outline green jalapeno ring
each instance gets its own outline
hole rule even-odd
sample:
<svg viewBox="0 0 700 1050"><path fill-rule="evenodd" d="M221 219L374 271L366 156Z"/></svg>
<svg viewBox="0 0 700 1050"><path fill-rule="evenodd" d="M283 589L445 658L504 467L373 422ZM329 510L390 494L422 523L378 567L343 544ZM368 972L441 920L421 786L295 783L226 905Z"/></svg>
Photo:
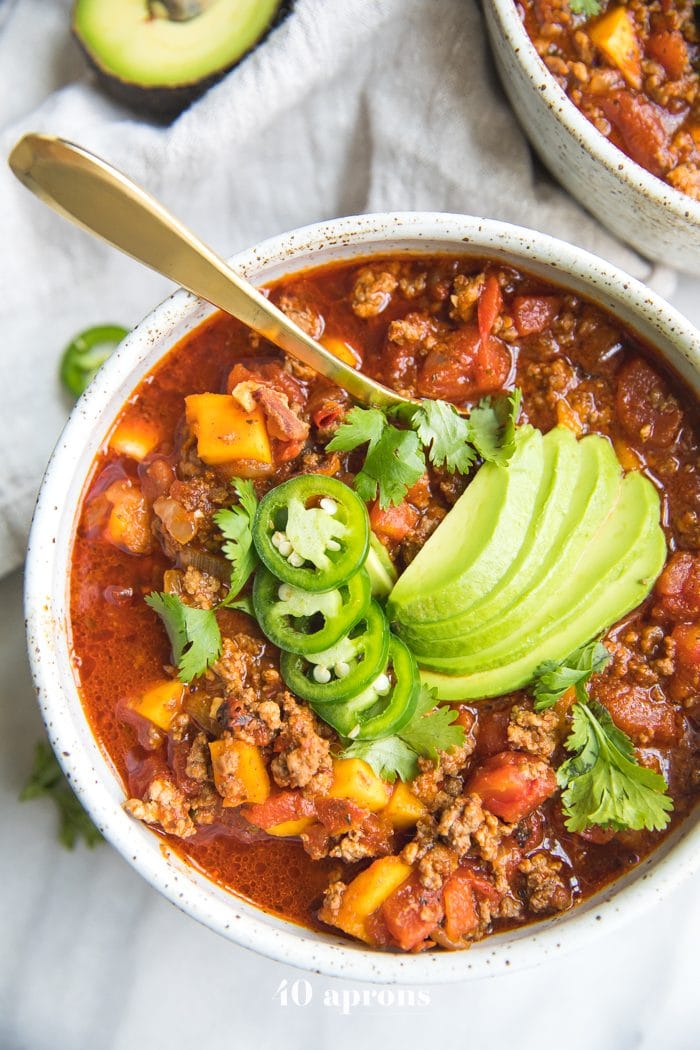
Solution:
<svg viewBox="0 0 700 1050"><path fill-rule="evenodd" d="M347 581L365 562L369 545L369 520L366 506L353 490L338 480L318 473L294 477L274 488L260 501L253 524L253 540L260 559L272 573L282 581L300 589L317 593L335 589Z"/></svg>
<svg viewBox="0 0 700 1050"><path fill-rule="evenodd" d="M280 669L282 677L289 689L302 699L318 704L326 704L344 700L357 695L376 679L386 665L389 647L389 630L387 620L379 605L372 599L366 612L351 631L332 647L319 653L302 655L298 653L282 652L280 659ZM345 665L342 677L336 674L335 669L341 662ZM320 672L329 672L328 680L322 681Z"/></svg>
<svg viewBox="0 0 700 1050"><path fill-rule="evenodd" d="M306 592L280 581L266 567L260 567L255 576L253 588L253 601L256 617L265 635L280 649L305 655L322 652L334 645L354 627L367 612L371 598L370 578L365 570L360 570L339 588L326 592ZM322 626L314 630L313 624L315 619L322 619ZM287 600L280 597L286 587L291 592Z"/></svg>
<svg viewBox="0 0 700 1050"><path fill-rule="evenodd" d="M392 669L394 682L388 695L380 695L375 687L376 680L356 696L338 703L311 705L315 712L342 735L354 740L372 740L396 734L410 721L416 710L420 693L420 681L417 665L412 654L401 640L392 635L390 640L388 661L381 675L386 675L388 670Z"/></svg>
<svg viewBox="0 0 700 1050"><path fill-rule="evenodd" d="M85 330L75 337L64 350L60 362L59 377L66 390L76 398L80 397L98 370L128 333L128 329L115 325L100 325Z"/></svg>

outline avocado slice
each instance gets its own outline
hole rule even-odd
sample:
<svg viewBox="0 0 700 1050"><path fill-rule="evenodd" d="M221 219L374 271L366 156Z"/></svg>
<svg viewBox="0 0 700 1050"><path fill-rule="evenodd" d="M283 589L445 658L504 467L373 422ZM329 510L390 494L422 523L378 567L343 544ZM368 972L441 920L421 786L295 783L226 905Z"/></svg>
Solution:
<svg viewBox="0 0 700 1050"><path fill-rule="evenodd" d="M487 597L486 602L467 613L459 613L437 625L401 623L397 629L420 659L424 655L451 656L478 649L489 644L494 632L502 633L504 620L525 622L536 614L548 596L565 585L570 569L617 501L622 477L621 470L610 443L600 436L590 435L579 442L564 428L554 428L544 439L545 446L553 442L559 447L560 457L552 496L545 507L540 521L534 523L532 545L509 583Z"/></svg>
<svg viewBox="0 0 700 1050"><path fill-rule="evenodd" d="M507 608L511 601L527 590L534 573L545 564L544 558L559 534L562 519L566 516L575 488L572 483L579 470L579 447L571 430L558 427L546 434L543 440L543 469L532 515L524 541L507 571L492 589L483 593L467 612L459 612L439 622L429 623L408 621L401 627L415 652L432 652L435 640L460 636L489 620L502 609Z"/></svg>
<svg viewBox="0 0 700 1050"><path fill-rule="evenodd" d="M527 683L538 665L545 659L559 659L610 626L641 602L648 594L665 561L666 547L664 535L659 523L659 497L651 481L634 471L624 478L618 503L584 549L575 567L569 569L565 585L552 591L535 616L515 624L509 619L490 645L474 651L469 644L469 655L440 659L436 657L419 661L427 670L426 681L437 687L442 698L471 698L501 695Z"/></svg>
<svg viewBox="0 0 700 1050"><path fill-rule="evenodd" d="M507 571L525 541L539 495L545 463L542 433L529 426L519 430L516 450L506 469L487 462L482 466L472 482L408 568L399 579L390 596L389 617L403 623L434 623L453 615L457 609L463 613L494 588Z"/></svg>
<svg viewBox="0 0 700 1050"><path fill-rule="evenodd" d="M201 95L245 56L291 9L291 0L76 0L73 11L72 30L106 90L119 100L143 113L170 119Z"/></svg>

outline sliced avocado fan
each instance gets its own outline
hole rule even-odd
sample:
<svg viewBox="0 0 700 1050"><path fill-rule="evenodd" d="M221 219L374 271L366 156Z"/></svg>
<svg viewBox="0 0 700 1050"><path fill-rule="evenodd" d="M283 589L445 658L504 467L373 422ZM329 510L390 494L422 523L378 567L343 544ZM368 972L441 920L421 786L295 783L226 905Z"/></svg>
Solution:
<svg viewBox="0 0 700 1050"><path fill-rule="evenodd" d="M291 8L291 0L76 0L73 12L73 32L106 90L123 102L144 113L165 117L175 116L242 59Z"/></svg>
<svg viewBox="0 0 700 1050"><path fill-rule="evenodd" d="M579 441L561 427L542 436L531 428L521 428L515 454L506 469L486 464L393 588L387 607L396 629L416 655L423 678L444 699L476 699L504 694L527 684L541 661L561 658L606 629L645 599L667 557L658 494L650 481L636 471L624 476L608 440L593 434Z"/></svg>

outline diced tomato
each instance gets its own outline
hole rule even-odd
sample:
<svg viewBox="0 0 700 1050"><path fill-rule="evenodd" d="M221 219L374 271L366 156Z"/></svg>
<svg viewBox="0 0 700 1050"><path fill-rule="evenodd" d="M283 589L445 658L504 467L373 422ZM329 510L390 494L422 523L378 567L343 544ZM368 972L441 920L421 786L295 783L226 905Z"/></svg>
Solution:
<svg viewBox="0 0 700 1050"><path fill-rule="evenodd" d="M660 598L663 611L673 618L679 620L694 620L700 617L700 558L688 552L677 552L672 556L656 584L656 593Z"/></svg>
<svg viewBox="0 0 700 1050"><path fill-rule="evenodd" d="M457 942L475 930L478 925L478 917L475 898L470 873L458 870L446 880L443 889L443 902L445 914L444 930L447 937L452 941Z"/></svg>
<svg viewBox="0 0 700 1050"><path fill-rule="evenodd" d="M370 512L370 522L372 530L380 537L399 542L415 527L419 517L418 511L406 501L394 506L390 506L384 509L380 507L378 502L373 505Z"/></svg>
<svg viewBox="0 0 700 1050"><path fill-rule="evenodd" d="M281 463L290 461L295 458L301 452L305 444L305 440L293 441L276 441L274 449L273 457L276 463Z"/></svg>
<svg viewBox="0 0 700 1050"><path fill-rule="evenodd" d="M271 795L265 802L243 806L241 811L248 821L263 829L273 827L284 822L298 819L307 816L313 816L315 812L314 802L304 797L300 791L284 790Z"/></svg>
<svg viewBox="0 0 700 1050"><path fill-rule="evenodd" d="M652 102L640 95L634 95L628 91L621 89L608 96L597 97L596 101L607 118L617 131L623 149L631 159L657 176L663 175L665 168L664 159L666 139L666 133L659 109Z"/></svg>
<svg viewBox="0 0 700 1050"><path fill-rule="evenodd" d="M547 763L522 752L506 751L489 757L472 777L466 789L481 796L483 806L508 823L516 823L529 814L557 790L556 774Z"/></svg>
<svg viewBox="0 0 700 1050"><path fill-rule="evenodd" d="M623 365L618 377L616 404L619 419L631 438L655 448L665 448L674 443L683 418L677 401L669 392L663 378L641 358L635 358Z"/></svg>
<svg viewBox="0 0 700 1050"><path fill-rule="evenodd" d="M683 730L682 720L677 711L665 702L652 699L647 689L640 686L630 685L620 682L606 680L597 686L596 697L608 711L616 725L631 738L634 743L642 746L649 745L667 746L678 742Z"/></svg>
<svg viewBox="0 0 700 1050"><path fill-rule="evenodd" d="M480 293L477 306L477 316L479 335L483 346L488 341L497 318L503 306L503 301L500 287L497 277L493 274L489 274Z"/></svg>
<svg viewBox="0 0 700 1050"><path fill-rule="evenodd" d="M508 379L512 364L510 351L500 339L492 336L483 344L476 326L468 325L450 333L426 355L418 374L418 391L421 396L457 401L472 399L502 388Z"/></svg>
<svg viewBox="0 0 700 1050"><path fill-rule="evenodd" d="M105 497L112 507L104 532L105 538L115 546L132 554L145 554L151 551L153 544L151 529L151 512L138 484L129 479L114 481L105 492Z"/></svg>
<svg viewBox="0 0 700 1050"><path fill-rule="evenodd" d="M360 826L370 812L349 799L337 798L318 798L316 802L316 810L319 820L331 835L340 835Z"/></svg>
<svg viewBox="0 0 700 1050"><path fill-rule="evenodd" d="M550 324L561 308L561 301L558 297L550 296L521 295L514 297L512 304L512 312L515 325L520 336L527 336L540 333Z"/></svg>
<svg viewBox="0 0 700 1050"><path fill-rule="evenodd" d="M476 756L479 760L506 750L508 745L508 738L507 731L510 720L510 706L498 708L490 711L485 703L477 708L476 739Z"/></svg>
<svg viewBox="0 0 700 1050"><path fill-rule="evenodd" d="M654 32L649 36L646 46L647 55L662 66L671 79L679 79L687 69L688 63L688 54L685 41L680 31L676 30Z"/></svg>
<svg viewBox="0 0 700 1050"><path fill-rule="evenodd" d="M681 702L685 702L694 698L700 693L700 621L692 624L685 624L676 626L671 635L674 645L676 668L667 690L672 699ZM697 705L694 701L692 707L694 713Z"/></svg>
<svg viewBox="0 0 700 1050"><path fill-rule="evenodd" d="M429 479L428 475L424 474L415 484L408 489L406 496L406 501L416 508L423 509L429 506L431 498Z"/></svg>
<svg viewBox="0 0 700 1050"><path fill-rule="evenodd" d="M420 883L418 876L414 874L389 896L382 906L381 915L392 937L403 950L408 951L415 950L428 938L431 932L441 920L444 914L440 890L428 890Z"/></svg>

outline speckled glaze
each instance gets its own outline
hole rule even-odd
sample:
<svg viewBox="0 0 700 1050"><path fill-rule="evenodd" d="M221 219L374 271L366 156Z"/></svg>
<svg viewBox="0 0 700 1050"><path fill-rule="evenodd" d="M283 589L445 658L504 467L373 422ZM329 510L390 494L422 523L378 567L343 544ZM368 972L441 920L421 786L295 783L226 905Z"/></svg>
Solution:
<svg viewBox="0 0 700 1050"><path fill-rule="evenodd" d="M308 971L374 982L431 984L475 978L532 965L572 949L646 908L700 866L700 812L686 821L653 856L619 882L567 915L477 943L470 951L402 955L372 951L335 936L318 934L277 918L222 890L167 850L159 838L123 811L124 792L109 760L95 740L84 715L72 670L67 625L69 559L77 507L89 467L121 406L141 379L176 341L199 324L212 309L181 289L154 310L123 342L75 407L50 461L39 496L29 544L25 597L29 654L39 700L51 742L72 785L102 833L153 886L185 912L234 942ZM493 221L448 214L408 213L346 218L306 228L273 239L232 259L234 266L257 284L325 262L388 252L463 252L515 265L591 298L656 346L700 394L700 333L661 299L627 275L582 250L535 232Z"/></svg>
<svg viewBox="0 0 700 1050"><path fill-rule="evenodd" d="M507 95L536 152L560 183L604 225L646 257L700 276L700 203L670 186L630 159L599 132L569 99L541 60L523 25L514 0L484 0L485 17L498 71Z"/></svg>

